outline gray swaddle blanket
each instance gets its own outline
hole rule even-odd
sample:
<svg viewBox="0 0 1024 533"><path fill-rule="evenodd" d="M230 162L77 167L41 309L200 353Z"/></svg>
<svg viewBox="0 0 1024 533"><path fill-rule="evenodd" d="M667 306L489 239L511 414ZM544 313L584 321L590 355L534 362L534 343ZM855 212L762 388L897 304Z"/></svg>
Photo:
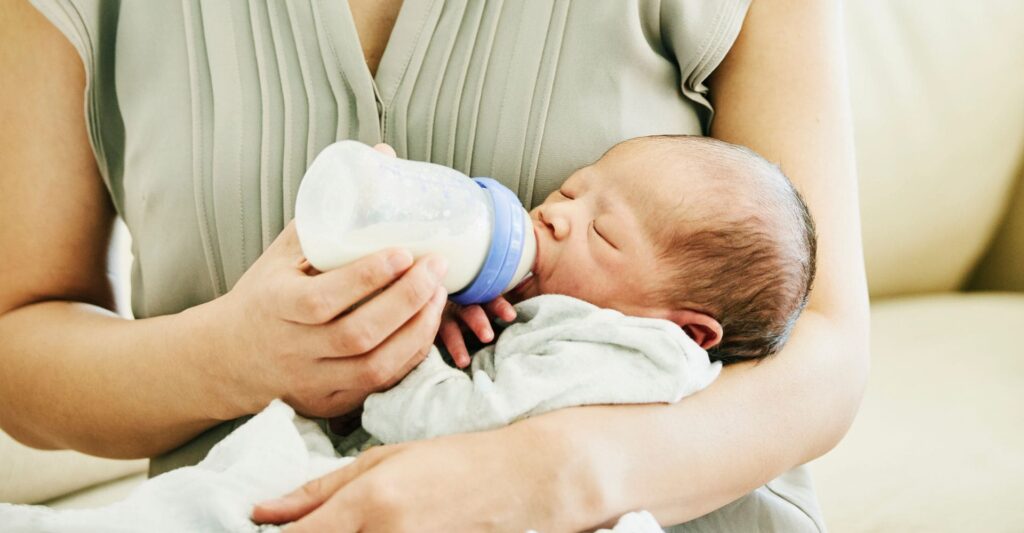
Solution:
<svg viewBox="0 0 1024 533"><path fill-rule="evenodd" d="M493 429L526 417L573 405L674 402L707 386L718 376L722 364L710 361L707 354L675 324L667 320L633 317L567 296L551 294L535 297L516 304L517 319L498 336L497 342L476 352L468 372L449 366L435 347L424 361L392 389L368 396L362 417L363 429L384 443L395 443L455 433Z"/></svg>

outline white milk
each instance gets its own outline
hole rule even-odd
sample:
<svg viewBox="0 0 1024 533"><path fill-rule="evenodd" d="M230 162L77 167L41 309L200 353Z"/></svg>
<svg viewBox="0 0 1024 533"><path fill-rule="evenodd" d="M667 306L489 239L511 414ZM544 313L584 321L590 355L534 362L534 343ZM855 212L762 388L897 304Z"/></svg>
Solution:
<svg viewBox="0 0 1024 533"><path fill-rule="evenodd" d="M296 228L304 254L313 266L322 271L336 268L378 250L391 247L407 248L417 258L428 253L438 253L448 259L449 267L443 283L449 294L465 288L476 278L486 258L491 242L493 218L491 196L472 180L454 169L434 164L404 160L386 156L363 144L353 141L342 141L329 146L321 152L307 171L300 186L296 204ZM535 255L535 238L528 214L519 206L527 228L522 257L506 290L515 286L531 270Z"/></svg>

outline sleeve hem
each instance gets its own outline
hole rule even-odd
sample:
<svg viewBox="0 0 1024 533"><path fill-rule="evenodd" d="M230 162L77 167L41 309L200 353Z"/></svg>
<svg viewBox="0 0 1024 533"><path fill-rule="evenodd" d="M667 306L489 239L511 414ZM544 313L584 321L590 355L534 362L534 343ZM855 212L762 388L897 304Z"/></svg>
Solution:
<svg viewBox="0 0 1024 533"><path fill-rule="evenodd" d="M102 176L109 189L109 176L105 159L102 152L101 137L95 112L96 108L94 85L96 59L93 48L94 40L90 34L86 20L76 5L66 0L29 0L33 7L38 11L60 31L76 50L82 62L85 75L85 87L83 97L83 110L88 139Z"/></svg>
<svg viewBox="0 0 1024 533"><path fill-rule="evenodd" d="M721 2L719 11L714 18L713 27L697 52L688 63L680 68L682 93L689 99L703 107L701 118L702 128L707 133L714 114L714 109L707 97L708 89L705 82L724 59L737 39L750 4L750 0L738 0L734 2Z"/></svg>

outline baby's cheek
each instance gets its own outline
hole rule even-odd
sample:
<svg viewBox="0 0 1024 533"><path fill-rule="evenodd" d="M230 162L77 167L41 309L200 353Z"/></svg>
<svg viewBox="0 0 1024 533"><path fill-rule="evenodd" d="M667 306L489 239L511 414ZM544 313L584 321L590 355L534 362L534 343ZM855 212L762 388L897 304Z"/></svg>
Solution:
<svg viewBox="0 0 1024 533"><path fill-rule="evenodd" d="M599 289L602 282L589 273L577 273L569 276L553 276L543 288L543 293L550 293L563 294L584 300L596 304L595 300L602 300Z"/></svg>

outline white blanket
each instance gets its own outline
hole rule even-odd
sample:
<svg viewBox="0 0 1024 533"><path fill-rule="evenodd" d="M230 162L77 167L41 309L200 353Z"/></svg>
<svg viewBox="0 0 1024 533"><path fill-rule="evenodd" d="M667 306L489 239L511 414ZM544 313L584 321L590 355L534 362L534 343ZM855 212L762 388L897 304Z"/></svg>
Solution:
<svg viewBox="0 0 1024 533"><path fill-rule="evenodd" d="M142 482L126 499L104 507L78 510L54 510L46 507L0 504L0 530L22 532L141 532L227 531L236 532L275 531L275 527L258 527L249 520L251 509L257 502L283 495L309 480L352 462L352 458L337 458L329 439L314 422L295 415L293 410L283 402L275 401L212 448L206 458L196 466L178 469Z"/></svg>
<svg viewBox="0 0 1024 533"><path fill-rule="evenodd" d="M0 504L0 530L6 533L183 532L241 532L278 531L276 526L257 526L249 520L252 507L258 502L283 495L304 483L351 462L353 458L337 457L328 438L314 422L298 416L284 403L275 401L215 446L204 460L196 466L178 469L143 482L124 500L104 507L78 510L56 510L41 506ZM612 531L619 533L646 533L662 531L649 512L625 514Z"/></svg>
<svg viewBox="0 0 1024 533"><path fill-rule="evenodd" d="M391 443L455 433L484 430L506 425L522 418L568 406L592 404L674 402L707 386L719 375L721 364L709 362L707 354L672 322L627 316L566 296L544 295L518 303L518 319L501 334L496 344L476 352L469 374L446 365L436 349L394 389L368 397L362 418L364 429L343 439L336 447L349 455L381 441ZM142 483L126 500L98 509L58 511L43 507L0 504L0 530L25 532L218 531L244 532L277 530L274 526L257 526L248 519L255 503L288 493L305 482L349 463L353 458L340 457L318 424L298 416L286 404L276 401L216 445L199 465L175 470ZM624 515L612 531L627 533L662 532L652 515L642 511Z"/></svg>

